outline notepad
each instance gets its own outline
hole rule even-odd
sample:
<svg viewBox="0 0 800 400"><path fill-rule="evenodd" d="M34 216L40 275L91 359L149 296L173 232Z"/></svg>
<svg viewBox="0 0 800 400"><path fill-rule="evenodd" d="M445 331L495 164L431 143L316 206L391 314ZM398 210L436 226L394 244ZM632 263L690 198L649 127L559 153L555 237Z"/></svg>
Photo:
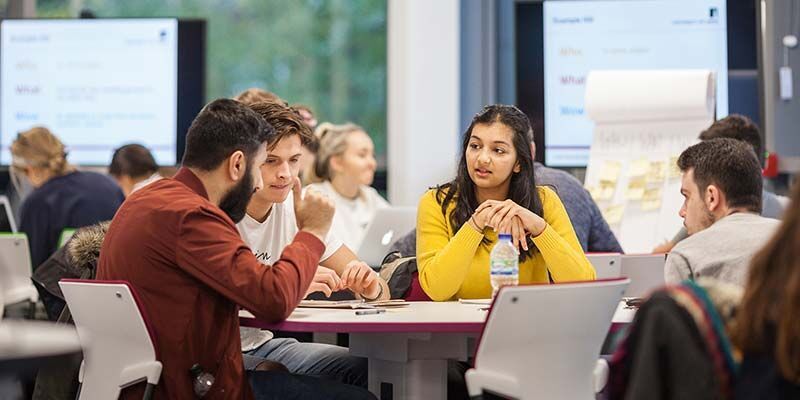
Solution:
<svg viewBox="0 0 800 400"><path fill-rule="evenodd" d="M459 303L464 304L485 305L490 305L492 301L492 299L459 299Z"/></svg>
<svg viewBox="0 0 800 400"><path fill-rule="evenodd" d="M407 306L410 304L402 299L392 299L388 300L381 300L369 302L362 300L344 300L340 301L324 300L302 300L298 306L304 308L322 308L345 309L368 309L382 307L400 307Z"/></svg>

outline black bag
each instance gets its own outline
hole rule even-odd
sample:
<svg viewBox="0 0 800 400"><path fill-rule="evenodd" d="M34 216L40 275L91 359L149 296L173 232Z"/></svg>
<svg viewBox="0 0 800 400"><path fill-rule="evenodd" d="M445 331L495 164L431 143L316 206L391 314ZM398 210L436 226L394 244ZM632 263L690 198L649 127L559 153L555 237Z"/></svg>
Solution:
<svg viewBox="0 0 800 400"><path fill-rule="evenodd" d="M387 283L390 291L390 299L401 299L405 297L411 287L414 273L417 273L417 264L415 256L403 257L400 252L395 251L387 255L382 262L379 274Z"/></svg>
<svg viewBox="0 0 800 400"><path fill-rule="evenodd" d="M101 223L79 229L72 238L46 261L35 270L32 279L47 310L49 319L59 324L73 324L71 313L67 306L57 281L65 278L94 279L101 246L109 223ZM81 353L67 359L59 365L52 365L38 371L32 400L55 400L75 398L78 391L78 374L83 357Z"/></svg>

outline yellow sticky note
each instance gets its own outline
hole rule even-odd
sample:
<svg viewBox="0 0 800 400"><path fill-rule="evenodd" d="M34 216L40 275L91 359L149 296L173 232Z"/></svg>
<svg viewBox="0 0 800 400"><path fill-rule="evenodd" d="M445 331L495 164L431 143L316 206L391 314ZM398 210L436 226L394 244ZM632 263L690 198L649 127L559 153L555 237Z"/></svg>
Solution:
<svg viewBox="0 0 800 400"><path fill-rule="evenodd" d="M681 172L677 164L678 159L677 155L669 158L668 175L669 179L673 179L678 178L681 176Z"/></svg>
<svg viewBox="0 0 800 400"><path fill-rule="evenodd" d="M605 161L602 168L600 176L600 181L610 183L616 184L620 173L621 167L620 163L616 161Z"/></svg>
<svg viewBox="0 0 800 400"><path fill-rule="evenodd" d="M616 184L611 184L607 182L601 182L600 184L591 186L587 188L590 194L595 201L603 201L610 200L613 198L616 188Z"/></svg>
<svg viewBox="0 0 800 400"><path fill-rule="evenodd" d="M663 182L667 173L666 168L665 162L661 161L656 161L651 163L650 161L648 171L646 177L646 181L649 183L659 183Z"/></svg>
<svg viewBox="0 0 800 400"><path fill-rule="evenodd" d="M642 200L641 207L643 211L653 211L661 209L661 188L652 188L650 189L646 189L643 195Z"/></svg>
<svg viewBox="0 0 800 400"><path fill-rule="evenodd" d="M648 171L650 166L648 161L645 159L640 159L632 162L629 169L629 176L633 178L634 177L640 177L645 175Z"/></svg>
<svg viewBox="0 0 800 400"><path fill-rule="evenodd" d="M625 208L625 204L620 204L616 205L613 205L606 208L602 211L603 216L606 220L609 225L617 225L621 222L624 212Z"/></svg>
<svg viewBox="0 0 800 400"><path fill-rule="evenodd" d="M626 193L626 199L631 200L641 200L644 194L646 187L645 180L641 178L636 179L629 180Z"/></svg>
<svg viewBox="0 0 800 400"><path fill-rule="evenodd" d="M600 185L600 200L611 200L614 196L616 189L616 183L614 184L605 183Z"/></svg>

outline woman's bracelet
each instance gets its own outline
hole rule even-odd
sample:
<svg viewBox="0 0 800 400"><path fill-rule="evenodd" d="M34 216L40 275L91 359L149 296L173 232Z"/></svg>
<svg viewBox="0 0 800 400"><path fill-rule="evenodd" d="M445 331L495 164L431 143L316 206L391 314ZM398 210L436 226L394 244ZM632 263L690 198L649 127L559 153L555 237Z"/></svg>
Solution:
<svg viewBox="0 0 800 400"><path fill-rule="evenodd" d="M473 225L479 232L483 230L484 229L480 227L474 219L474 215L471 215L470 217L470 221L471 221Z"/></svg>

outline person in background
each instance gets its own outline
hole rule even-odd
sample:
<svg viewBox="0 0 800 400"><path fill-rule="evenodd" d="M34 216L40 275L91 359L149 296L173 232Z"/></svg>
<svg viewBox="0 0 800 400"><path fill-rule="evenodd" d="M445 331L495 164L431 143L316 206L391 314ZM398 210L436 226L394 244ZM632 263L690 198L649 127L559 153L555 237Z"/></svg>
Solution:
<svg viewBox="0 0 800 400"><path fill-rule="evenodd" d="M685 199L679 213L690 236L678 243L667 256L665 267L665 281L669 284L688 279L695 280L701 277L709 277L743 287L746 279L751 258L768 240L779 224L779 220L763 217L758 213L762 208L762 186L761 169L756 155L748 144L734 139L720 138L703 141L686 149L680 156L677 162L682 173L681 192Z"/></svg>
<svg viewBox="0 0 800 400"><path fill-rule="evenodd" d="M735 386L735 398L744 400L757 399L800 399L800 325L797 320L800 310L800 185L795 185L791 205L785 213L783 222L764 247L759 250L753 258L745 286L744 295L736 313L736 323L731 336L734 345L744 354Z"/></svg>
<svg viewBox="0 0 800 400"><path fill-rule="evenodd" d="M267 160L261 168L263 188L255 192L247 208L247 213L237 227L242 237L263 264L272 264L298 233L292 191L299 183L297 176L302 145L312 137L311 131L302 121L296 111L280 102L261 102L248 106L275 128L276 134L269 140ZM243 349L247 354L283 364L293 373L325 377L347 383L367 387L367 370L366 359L350 356L347 348L315 343L301 343L291 338L272 338L271 332L247 328L241 328L242 342L250 345ZM367 265L358 259L350 249L329 232L324 239L326 247L313 281L306 294L321 292L327 297L336 291L347 290L366 300L388 299L390 294L385 282Z"/></svg>
<svg viewBox="0 0 800 400"><path fill-rule="evenodd" d="M34 269L48 258L57 248L60 235L65 228L75 229L111 219L124 200L124 194L110 177L97 173L79 171L67 162L67 152L63 143L45 127L35 127L27 131L20 133L11 145L12 162L11 167L12 179L16 182L25 179L35 188L22 203L19 230L28 236L32 265Z"/></svg>
<svg viewBox="0 0 800 400"><path fill-rule="evenodd" d="M109 173L117 182L122 189L125 196L127 197L134 192L150 184L163 178L158 172L159 167L150 151L145 147L139 144L127 144L115 150L109 168Z"/></svg>
<svg viewBox="0 0 800 400"><path fill-rule="evenodd" d="M304 186L310 183L311 177L307 176L314 163L319 146L315 136L312 134L310 139L302 143L302 155L300 159L300 168L299 168L301 180ZM303 104L294 104L289 106L298 112L306 126L310 128L312 132L318 126L318 122L313 112L310 107Z"/></svg>
<svg viewBox="0 0 800 400"><path fill-rule="evenodd" d="M303 122L313 131L317 126L318 122L313 111L309 106L299 103L290 105L291 108L297 111L302 118Z"/></svg>
<svg viewBox="0 0 800 400"><path fill-rule="evenodd" d="M280 97L271 92L262 89L256 88L250 88L236 95L233 99L242 103L246 105L252 104L257 102L268 101L284 101Z"/></svg>
<svg viewBox="0 0 800 400"><path fill-rule="evenodd" d="M328 123L324 123L317 127L315 134L319 144L317 155L310 175L313 182L308 188L324 193L333 199L336 206L332 232L343 241L348 248L358 251L367 228L378 209L390 206L371 185L373 181L377 163L374 156L374 146L372 140L362 128L354 124L335 125Z"/></svg>
<svg viewBox="0 0 800 400"><path fill-rule="evenodd" d="M230 99L219 99L205 105L188 129L182 166L173 179L162 179L128 198L110 224L100 251L97 280L126 280L138 293L143 314L148 315L163 368L160 382L155 391L156 399L195 399L190 369L196 364L216 378L206 399L328 399L375 398L363 389L331 381L277 371L245 371L239 336L239 307L245 308L261 320L275 322L287 318L305 294L314 276L319 260L325 249L323 238L327 235L334 210L332 201L311 192L302 197L298 188L293 190L295 210L299 232L270 267L260 263L242 240L235 226L244 216L250 199L255 191L264 187L260 170L267 157L266 144L274 134L273 128L257 114L241 103ZM127 388L122 393L122 399L142 398L142 384Z"/></svg>
<svg viewBox="0 0 800 400"><path fill-rule="evenodd" d="M699 135L699 140L707 140L718 138L728 138L743 141L751 146L758 158L760 164L763 168L765 160L764 151L758 126L751 120L743 115L732 114L715 122ZM780 219L788 202L787 198L775 194L762 188L762 206L761 215L768 218ZM682 229L670 240L653 249L653 253L667 253L679 242L689 236L686 227Z"/></svg>
<svg viewBox="0 0 800 400"><path fill-rule="evenodd" d="M541 186L548 186L554 189L566 210L582 248L586 252L608 252L623 253L621 246L603 216L594 200L578 179L565 171L546 167L538 162L534 162L535 182ZM531 142L532 154L535 154L535 143Z"/></svg>
<svg viewBox="0 0 800 400"><path fill-rule="evenodd" d="M530 123L527 116L514 106L490 105L477 114L464 135L461 157L455 180L424 193L419 202L417 224L417 257L420 285L435 302L464 298L489 298L492 293L489 277L489 254L500 233L510 233L520 253L519 283L539 283L590 280L595 279L595 271L585 256L563 205L556 192L544 186L538 186L535 178Z"/></svg>

